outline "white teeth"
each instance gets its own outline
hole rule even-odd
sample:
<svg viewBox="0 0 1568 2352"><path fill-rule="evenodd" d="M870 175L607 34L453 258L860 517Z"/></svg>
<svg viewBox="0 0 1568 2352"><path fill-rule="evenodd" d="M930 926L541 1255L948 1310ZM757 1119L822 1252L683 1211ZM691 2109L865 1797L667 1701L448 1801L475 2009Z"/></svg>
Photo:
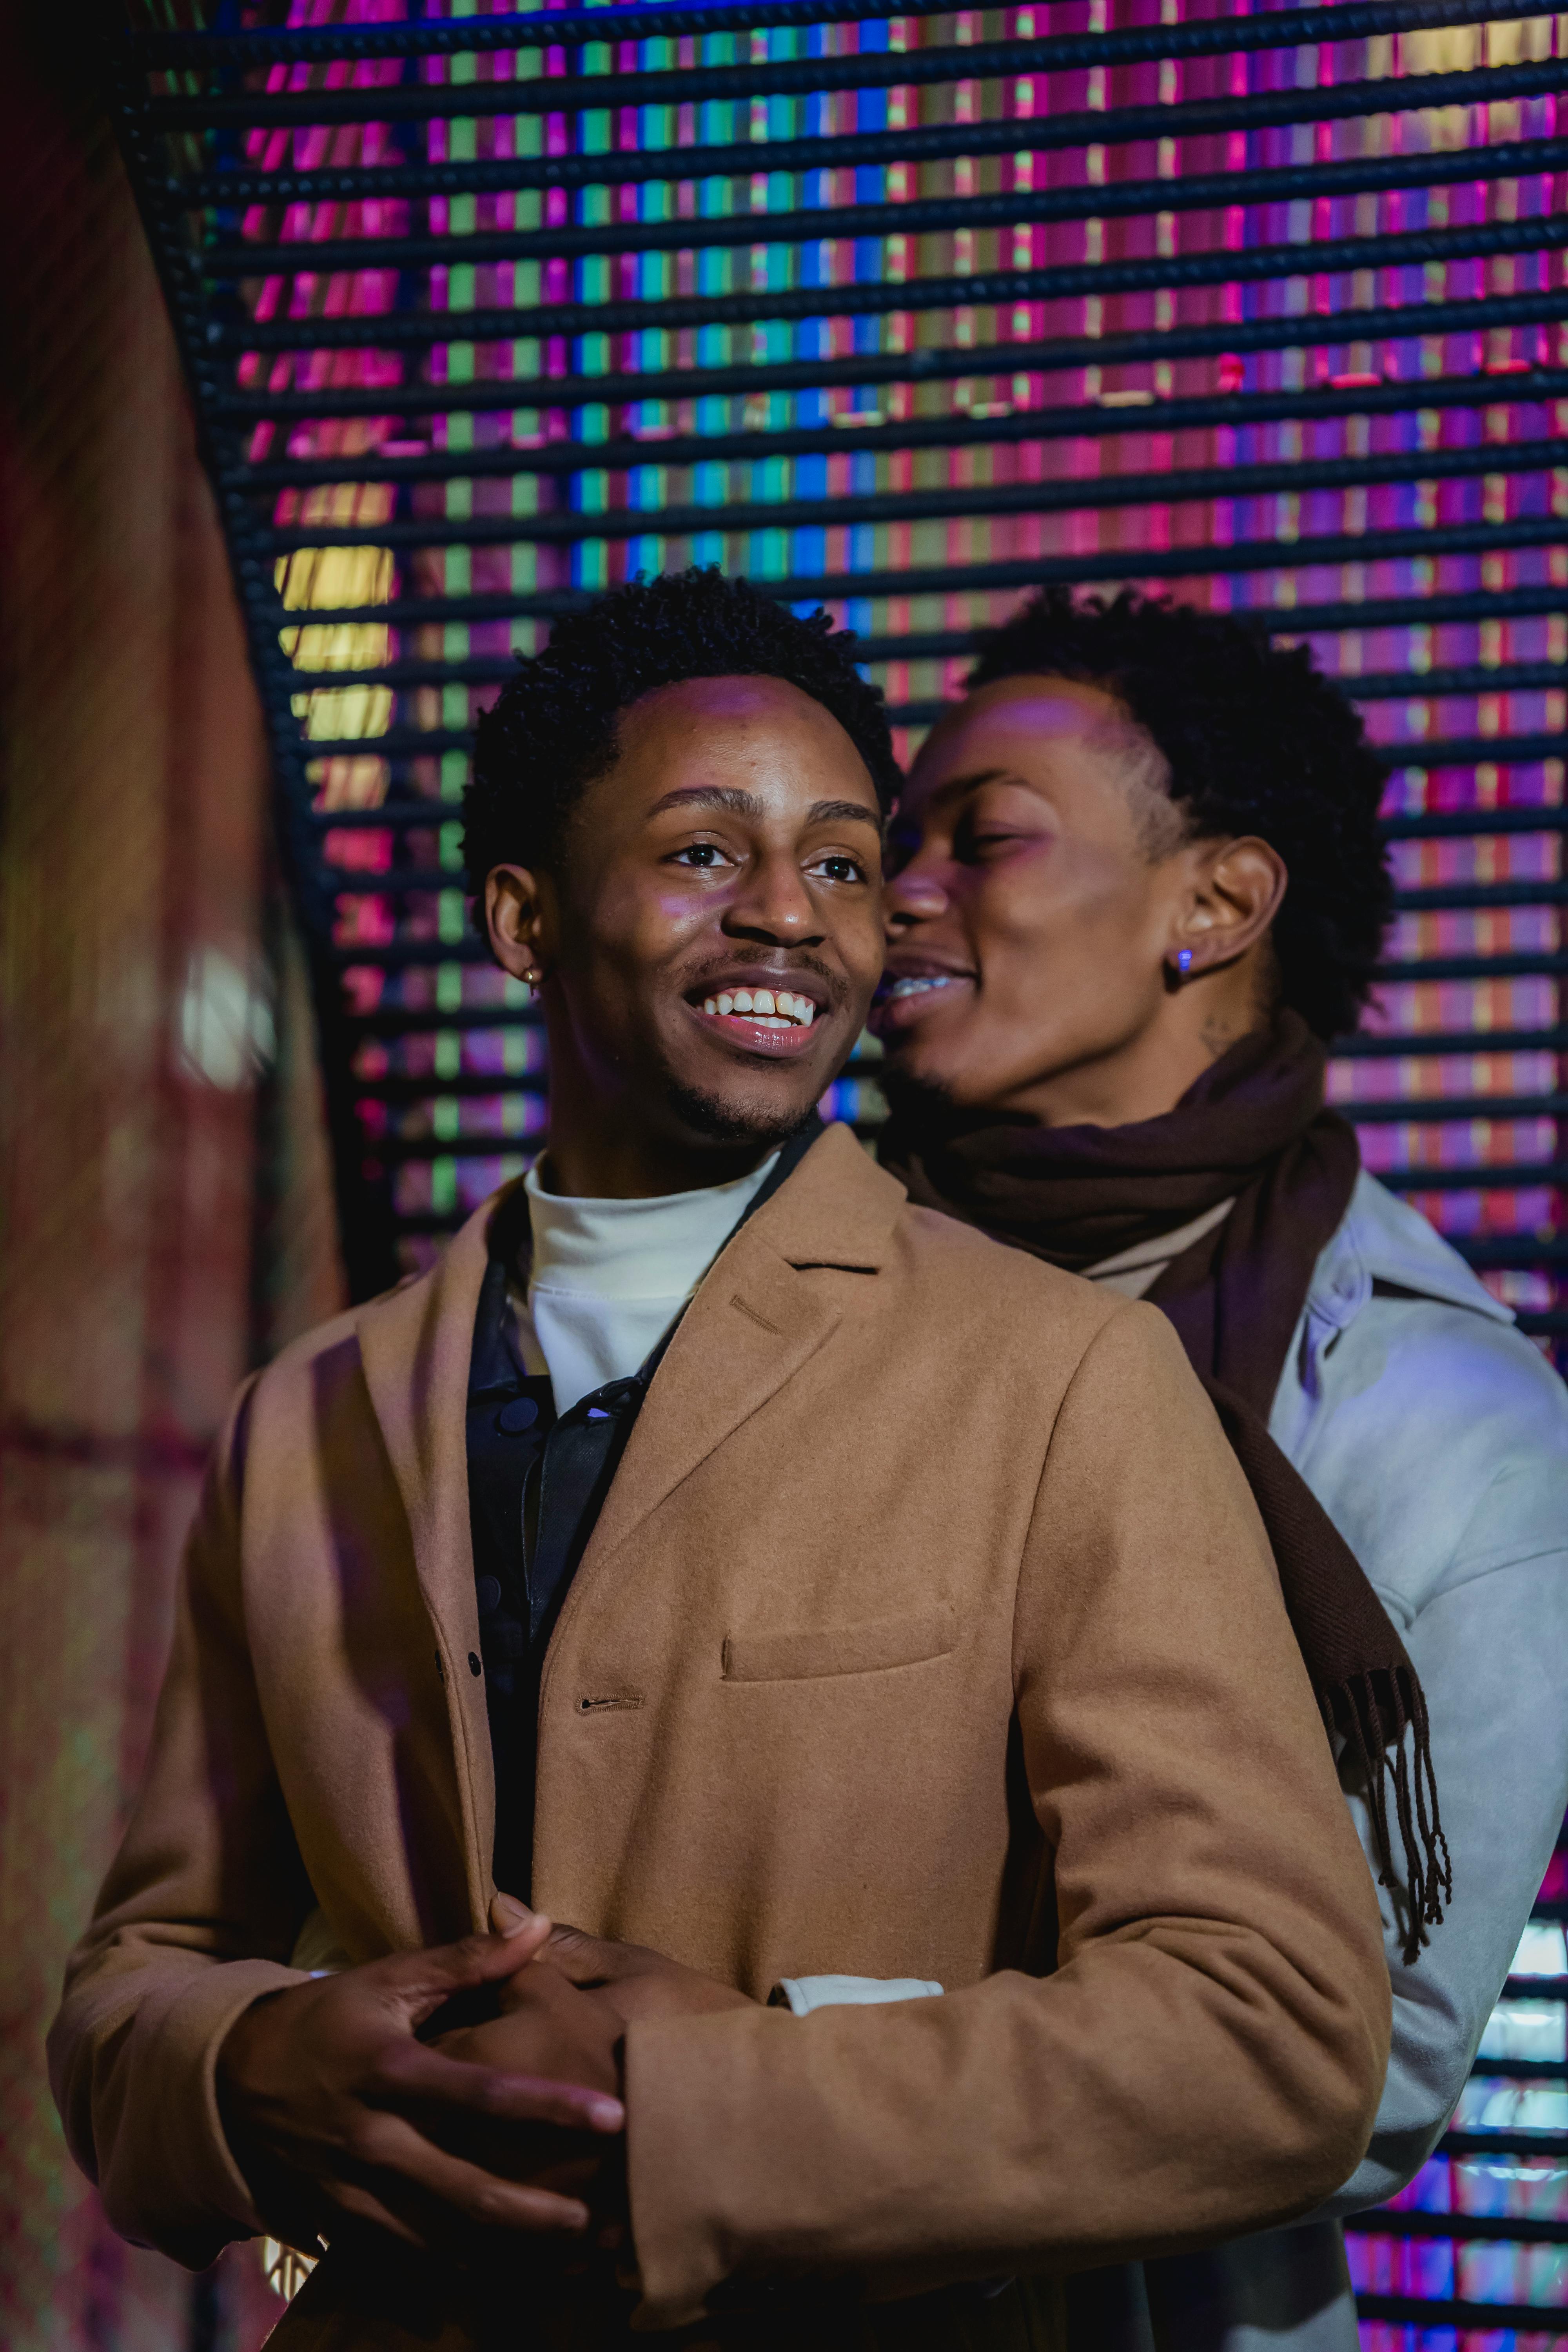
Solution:
<svg viewBox="0 0 1568 2352"><path fill-rule="evenodd" d="M776 1028L811 1027L818 1007L808 996L786 990L771 990L764 987L752 990L721 991L703 1002L702 1010L706 1014L724 1017L732 1013L746 1015L760 1025Z"/></svg>
<svg viewBox="0 0 1568 2352"><path fill-rule="evenodd" d="M894 982L889 992L889 1000L895 1000L955 984L958 976L926 976L902 979Z"/></svg>

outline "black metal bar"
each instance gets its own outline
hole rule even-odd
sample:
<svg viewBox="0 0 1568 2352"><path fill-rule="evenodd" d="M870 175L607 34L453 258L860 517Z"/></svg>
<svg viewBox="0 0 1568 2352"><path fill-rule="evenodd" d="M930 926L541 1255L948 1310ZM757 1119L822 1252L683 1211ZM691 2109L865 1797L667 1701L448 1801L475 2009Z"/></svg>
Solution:
<svg viewBox="0 0 1568 2352"><path fill-rule="evenodd" d="M1486 809L1436 811L1385 817L1381 828L1386 839L1464 838L1562 832L1568 824L1568 811L1560 804L1534 806L1508 806ZM1412 765L1401 750L1395 765Z"/></svg>
<svg viewBox="0 0 1568 2352"><path fill-rule="evenodd" d="M1562 544L1563 524L1553 518L1520 518L1501 525L1467 524L1304 538L1290 541L1243 542L1218 549L1125 549L1104 554L1005 560L958 567L931 565L759 580L754 584L782 601L834 604L849 600L1033 587L1057 582L1071 584L1186 579L1273 569L1291 570L1448 554L1477 554ZM521 592L497 607L516 615L583 609L593 598L585 592ZM353 614L325 607L280 608L267 602L263 610L281 628L314 617L389 619L391 607L354 608ZM242 578L258 591L270 590L270 567L258 558L241 558ZM378 541L380 527L365 526L349 543ZM708 529L722 530L724 509L715 509ZM462 617L456 605L433 613L431 617ZM431 544L444 544L438 523L427 534ZM333 543L326 530L310 544ZM598 535L584 529L584 540Z"/></svg>
<svg viewBox="0 0 1568 2352"><path fill-rule="evenodd" d="M1405 1032L1360 1032L1335 1041L1332 1050L1334 1059L1349 1062L1384 1059L1544 1052L1568 1054L1568 1024L1535 1028L1426 1030Z"/></svg>
<svg viewBox="0 0 1568 2352"><path fill-rule="evenodd" d="M1336 1101L1334 1108L1354 1126L1401 1124L1438 1125L1485 1119L1568 1117L1568 1093L1504 1097L1415 1097L1397 1102ZM395 1102L409 1102L446 1097L489 1097L517 1092L544 1093L547 1082L542 1072L488 1073L468 1071L451 1075L379 1076L360 1080L355 1090L361 1097ZM1513 1265L1521 1250L1533 1259L1543 1246L1537 1236L1524 1235L1495 1262Z"/></svg>
<svg viewBox="0 0 1568 2352"><path fill-rule="evenodd" d="M1511 1119L1533 1118L1568 1118L1568 1093L1458 1097L1413 1097L1400 1102L1337 1102L1335 1108L1356 1126L1397 1124L1426 1125L1455 1124L1480 1119Z"/></svg>
<svg viewBox="0 0 1568 2352"><path fill-rule="evenodd" d="M1397 912L1459 911L1568 904L1568 880L1513 880L1500 883L1437 885L1400 890L1394 895Z"/></svg>
<svg viewBox="0 0 1568 2352"><path fill-rule="evenodd" d="M1394 771L1469 766L1484 761L1499 766L1522 765L1568 754L1568 735L1554 733L1433 739L1405 745L1378 747ZM384 735L300 740L297 749L308 760L372 755L396 761L469 748L473 739L472 728L391 728ZM1435 824L1425 817L1391 819L1386 829L1392 838L1428 837L1437 834L1561 830L1561 812L1477 811L1471 823ZM405 824L440 823L457 813L447 805L439 817L412 813L412 803L394 801L377 809L348 809L313 812L322 827L382 829ZM1502 815L1526 818L1524 824L1497 824L1492 820ZM297 677L331 679L331 673L296 673ZM1470 816L1471 813L1441 812L1442 819Z"/></svg>
<svg viewBox="0 0 1568 2352"><path fill-rule="evenodd" d="M1047 37L1019 36L984 43L901 50L875 49L852 55L525 77L457 83L445 80L285 91L259 89L153 96L147 104L147 123L153 132L204 131L244 125L303 128L354 122L518 117L742 101L761 98L808 98L840 91L938 86L1045 75L1059 69L1058 43ZM1246 109L1251 95L1230 101ZM600 35L595 45L618 46ZM1101 53L1084 62L1105 63Z"/></svg>
<svg viewBox="0 0 1568 2352"><path fill-rule="evenodd" d="M1539 616L1568 611L1568 583L1547 583L1521 589L1425 594L1289 608L1237 608L1238 614L1275 636L1303 638L1342 631ZM584 609L595 592L567 590L434 597L395 597L384 604L352 607L266 605L279 627L327 619L341 623L371 621L403 627L493 621L530 616L552 618ZM975 630L911 634L908 638L865 636L859 640L859 658L868 663L974 651ZM756 583L764 593L772 593L771 583Z"/></svg>
<svg viewBox="0 0 1568 2352"><path fill-rule="evenodd" d="M488 1074L468 1071L445 1076L384 1076L362 1080L357 1088L358 1098L395 1105L447 1098L490 1097L516 1093L542 1096L548 1090L544 1073Z"/></svg>
<svg viewBox="0 0 1568 2352"><path fill-rule="evenodd" d="M659 299L637 298L481 310L408 311L247 321L208 331L213 352L416 349L531 338L795 321L819 318L903 314L1116 296L1129 292L1335 275L1473 258L1558 251L1568 246L1568 219L1557 217L1277 245L1012 270Z"/></svg>
<svg viewBox="0 0 1568 2352"><path fill-rule="evenodd" d="M1344 2225L1347 2235L1452 2240L1458 2242L1561 2243L1568 2233L1568 2225L1560 2220L1510 2215L1489 2215L1384 2208L1348 2216Z"/></svg>
<svg viewBox="0 0 1568 2352"><path fill-rule="evenodd" d="M1546 950L1467 955L1434 955L1406 960L1391 958L1381 962L1376 974L1379 985L1436 981L1492 981L1507 978L1559 976L1568 971L1568 953Z"/></svg>
<svg viewBox="0 0 1568 2352"><path fill-rule="evenodd" d="M684 35L703 35L867 19L865 0L719 0L717 5L695 6L676 3L618 9L611 18L597 11L520 14L500 21L476 19L236 33L139 32L126 37L130 54L142 67L199 70L292 60L447 56ZM1336 6L1329 33L1321 5L1234 21L1225 14L1179 26L1052 37L1047 70L1263 50L1290 46L1344 41L1432 26L1517 19L1541 14L1541 0L1373 0L1373 4ZM952 14L953 0L900 0L899 17Z"/></svg>
<svg viewBox="0 0 1568 2352"><path fill-rule="evenodd" d="M1287 202L1552 173L1568 168L1568 139L1542 139L1469 149L1459 172L1452 151L1329 161L1313 164L970 196L921 197L900 205L889 202L651 222L624 222L425 236L347 237L279 244L207 246L198 256L203 275L211 281L343 270L463 266L510 260L767 246L1019 226Z"/></svg>
<svg viewBox="0 0 1568 2352"><path fill-rule="evenodd" d="M908 726L933 724L951 705L946 698L934 698L888 706L888 715L891 724ZM1413 740L1379 740L1373 747L1395 768L1433 765L1432 745ZM1426 699L1419 686L1411 683L1404 690L1414 698ZM1527 740L1539 745L1543 739L1534 735L1526 739L1503 737L1496 739L1504 742ZM1560 734L1552 740L1557 747L1568 751L1568 735ZM1472 741L1493 740L1490 737L1466 739ZM1504 761L1519 754L1502 753ZM1489 753L1477 756L1491 757Z"/></svg>
<svg viewBox="0 0 1568 2352"><path fill-rule="evenodd" d="M1369 673L1364 676L1336 675L1332 680L1349 698L1358 703L1407 698L1416 700L1432 700L1451 697L1557 688L1568 685L1568 664L1552 661L1522 661L1511 664L1449 666L1399 673Z"/></svg>
<svg viewBox="0 0 1568 2352"><path fill-rule="evenodd" d="M814 497L584 510L563 508L532 515L412 516L371 525L300 522L257 529L257 544L267 551L374 542L383 547L576 543L584 539L684 538L720 528L728 532L932 520L997 515L1098 512L1289 494L1552 473L1563 458L1563 443L1556 439L1353 457L1302 459L983 485L975 488L842 491Z"/></svg>
<svg viewBox="0 0 1568 2352"><path fill-rule="evenodd" d="M1070 373L1092 365L1105 370L1186 358L1226 357L1281 350L1345 348L1353 343L1488 331L1558 323L1568 310L1568 290L1559 288L1538 293L1404 306L1384 305L1103 336L1058 337L959 349L950 344L902 352L767 362L767 389L781 391L925 383L1016 373ZM209 396L216 417L232 421L398 415L405 416L568 407L753 393L760 386L757 364L745 363L560 377L481 378L460 384L411 383L374 387L324 387L315 392L234 390L213 383Z"/></svg>
<svg viewBox="0 0 1568 2352"><path fill-rule="evenodd" d="M1405 1166L1372 1171L1383 1184L1391 1190L1407 1192L1510 1191L1541 1188L1557 1190L1568 1185L1568 1161L1556 1160L1535 1163L1517 1161L1485 1167L1439 1167Z"/></svg>
<svg viewBox="0 0 1568 2352"><path fill-rule="evenodd" d="M354 122L520 117L745 100L760 97L805 98L840 91L944 85L1050 72L1050 40L1023 36L1010 40L909 50L626 71L616 69L454 83L447 80L272 92L253 87L226 94L210 91L150 98L147 108L149 128L163 132L248 126L303 128ZM617 46L616 18L609 18L595 45Z"/></svg>
<svg viewBox="0 0 1568 2352"><path fill-rule="evenodd" d="M1568 2062L1559 2059L1539 2060L1535 2059L1490 2057L1483 2054L1477 2056L1471 2070L1471 2079L1530 2082L1550 2081L1559 2083L1568 2089ZM1552 1310L1534 1310L1538 1322ZM1521 1310L1521 1315L1532 1310Z"/></svg>
<svg viewBox="0 0 1568 2352"><path fill-rule="evenodd" d="M1517 1235L1474 1238L1452 1235L1445 1237L1474 1270L1491 1269L1532 1271L1568 1265L1568 1238L1542 1239L1534 1232Z"/></svg>
<svg viewBox="0 0 1568 2352"><path fill-rule="evenodd" d="M1521 2304L1489 2303L1360 2292L1355 2298L1360 2320L1418 2325L1428 2329L1447 2328L1496 2331L1516 2329L1536 2335L1568 2336L1568 2309Z"/></svg>
<svg viewBox="0 0 1568 2352"><path fill-rule="evenodd" d="M1562 86L1562 61L1550 61L1360 82L1322 89L1277 90L1228 98L1083 111L1046 118L919 127L895 131L548 157L268 171L245 165L169 177L162 193L175 208L492 192L524 188L603 186L928 162L1016 152L1022 146L1035 152L1250 131L1300 123L1354 119L1554 94ZM467 101L488 86L469 83L446 91L446 115L459 118L475 111ZM535 85L500 85L508 91Z"/></svg>
<svg viewBox="0 0 1568 2352"><path fill-rule="evenodd" d="M451 1008L426 1006L390 1006L346 1015L356 1036L361 1039L420 1035L437 1033L542 1026L536 1007L470 1004ZM376 1081L370 1077L355 1079L355 1092L359 1097L374 1097Z"/></svg>
<svg viewBox="0 0 1568 2352"><path fill-rule="evenodd" d="M1550 2000L1560 2005L1568 2001L1568 1976L1534 1977L1510 1974L1505 1984L1503 1998Z"/></svg>
<svg viewBox="0 0 1568 2352"><path fill-rule="evenodd" d="M1552 662L1521 662L1335 677L1333 681L1350 699L1359 703L1406 698L1422 701L1568 686L1568 665ZM517 656L506 655L392 659L384 664L362 667L300 668L289 672L290 691L317 685L327 688L379 682L397 691L451 685L482 686L503 683L515 673ZM943 654L963 654L971 649L972 632L951 632L935 648L925 639L868 641L859 652L863 667L871 669Z"/></svg>
<svg viewBox="0 0 1568 2352"><path fill-rule="evenodd" d="M1262 608L1237 607L1236 616L1273 637L1304 641L1316 636L1415 625L1430 626L1545 615L1568 609L1567 583L1515 590L1371 599L1319 605ZM931 659L975 654L979 631L973 629L912 631L898 637L866 634L859 638L858 658L868 667L898 660ZM1458 675L1458 671L1367 673L1366 682L1353 674L1327 673L1352 700L1384 698L1407 689L1419 698L1428 676Z"/></svg>
<svg viewBox="0 0 1568 2352"><path fill-rule="evenodd" d="M432 450L422 456L270 459L234 468L226 479L240 488L273 489L367 481L409 482L575 474L588 468L616 473L636 467L682 467L702 462L763 462L769 458L854 452L897 453L928 448L999 446L1068 438L1108 439L1223 425L1244 430L1282 421L1415 414L1418 410L1475 409L1486 403L1473 377L1372 387L1182 400L1121 408L1089 406L1021 407L1009 415L914 416L890 424L859 425L836 420L818 425L724 433L632 436L594 443L559 438L543 443ZM1568 398L1568 370L1544 369L1510 381L1510 408Z"/></svg>
<svg viewBox="0 0 1568 2352"><path fill-rule="evenodd" d="M1435 2153L1440 2156L1465 2158L1497 2156L1538 2156L1549 2158L1568 2158L1568 2130L1533 2129L1523 2127L1510 2127L1495 2130L1453 2129L1445 2134ZM1495 2324L1505 2326L1513 2324L1505 2320Z"/></svg>
<svg viewBox="0 0 1568 2352"><path fill-rule="evenodd" d="M448 1136L377 1134L363 1147L379 1159L397 1165L452 1158L479 1158L539 1148L542 1137L536 1129L532 1135L520 1133L497 1135L475 1131ZM509 1095L521 1090L510 1087L492 1087L491 1093Z"/></svg>

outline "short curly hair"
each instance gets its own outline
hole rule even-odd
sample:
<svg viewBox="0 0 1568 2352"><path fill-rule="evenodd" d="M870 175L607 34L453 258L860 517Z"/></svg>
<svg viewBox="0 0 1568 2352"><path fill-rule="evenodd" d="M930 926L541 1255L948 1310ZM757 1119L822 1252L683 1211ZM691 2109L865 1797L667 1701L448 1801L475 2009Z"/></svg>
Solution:
<svg viewBox="0 0 1568 2352"><path fill-rule="evenodd" d="M970 689L1017 675L1048 675L1097 685L1111 694L1163 755L1167 795L1184 815L1186 839L1252 834L1268 842L1285 861L1290 882L1271 931L1283 997L1324 1040L1354 1031L1368 996L1393 907L1393 884L1377 818L1387 772L1349 700L1315 667L1309 649L1275 647L1262 628L1239 617L1194 610L1127 590L1109 600L1054 586L1042 591L1007 624L975 639L979 658L967 681Z"/></svg>
<svg viewBox="0 0 1568 2352"><path fill-rule="evenodd" d="M784 680L815 699L838 721L864 761L885 814L901 782L880 690L865 681L855 666L853 634L836 630L824 610L803 618L746 583L710 567L631 582L556 625L546 650L520 663L478 725L471 781L464 793L464 859L477 926L482 928L482 896L487 876L499 863L558 866L569 820L585 788L615 761L619 715L645 695L663 686L720 676L757 676Z"/></svg>

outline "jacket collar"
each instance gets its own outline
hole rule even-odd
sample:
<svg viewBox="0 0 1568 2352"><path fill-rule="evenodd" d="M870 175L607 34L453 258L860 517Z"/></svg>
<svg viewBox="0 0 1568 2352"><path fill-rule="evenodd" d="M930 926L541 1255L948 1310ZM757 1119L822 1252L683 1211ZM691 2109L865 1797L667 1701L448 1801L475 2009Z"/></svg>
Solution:
<svg viewBox="0 0 1568 2352"><path fill-rule="evenodd" d="M1308 1292L1308 1313L1340 1328L1348 1324L1371 1295L1373 1283L1383 1283L1407 1293L1479 1313L1506 1324L1514 1321L1512 1311L1491 1295L1458 1255L1421 1215L1363 1170L1358 1178L1348 1212L1318 1259Z"/></svg>
<svg viewBox="0 0 1568 2352"><path fill-rule="evenodd" d="M775 1194L742 1223L718 1256L680 1321L642 1407L577 1579L613 1552L710 1453L755 1412L822 1345L837 1323L842 1307L834 1295L799 1278L804 1268L832 1267L874 1275L884 1263L893 1227L905 1199L904 1188L872 1162L847 1127L827 1128Z"/></svg>

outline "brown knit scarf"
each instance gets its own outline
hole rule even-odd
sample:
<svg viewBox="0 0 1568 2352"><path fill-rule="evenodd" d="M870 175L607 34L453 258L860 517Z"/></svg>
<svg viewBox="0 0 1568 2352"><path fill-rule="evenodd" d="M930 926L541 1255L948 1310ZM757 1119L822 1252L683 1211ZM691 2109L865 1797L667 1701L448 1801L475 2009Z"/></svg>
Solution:
<svg viewBox="0 0 1568 2352"><path fill-rule="evenodd" d="M1383 1883L1403 1883L1405 1960L1412 1962L1451 1892L1451 1864L1440 1822L1425 1694L1404 1645L1349 1546L1267 1430L1268 1415L1318 1256L1345 1214L1360 1165L1354 1130L1324 1105L1325 1051L1297 1014L1285 1011L1269 1029L1251 1033L1205 1074L1169 1115L1123 1128L1045 1128L990 1110L963 1111L919 1090L899 1090L879 1155L914 1199L1074 1273L1175 1229L1232 1197L1230 1214L1168 1266L1147 1296L1172 1319L1252 1488L1277 1560L1287 1612L1331 1739L1342 1732L1366 1779ZM1396 1881L1389 1817L1390 1785L1406 1865Z"/></svg>

